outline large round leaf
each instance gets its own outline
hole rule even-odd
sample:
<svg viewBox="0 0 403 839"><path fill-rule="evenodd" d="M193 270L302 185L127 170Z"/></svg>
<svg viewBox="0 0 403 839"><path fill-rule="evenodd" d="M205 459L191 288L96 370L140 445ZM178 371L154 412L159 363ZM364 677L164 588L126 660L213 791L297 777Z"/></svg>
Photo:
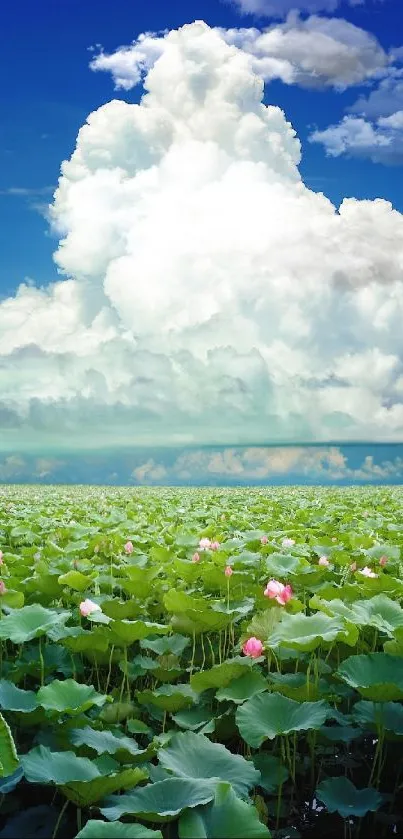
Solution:
<svg viewBox="0 0 403 839"><path fill-rule="evenodd" d="M217 786L215 797L213 803L191 810L187 810L179 818L179 839L238 839L242 836L248 839L267 839L271 835L267 827L260 821L256 808L237 798L230 784L221 782Z"/></svg>
<svg viewBox="0 0 403 839"><path fill-rule="evenodd" d="M349 656L337 670L337 675L362 694L365 698L377 701L398 700L403 698L403 674L402 659L398 656L393 656L386 653L372 653L365 655Z"/></svg>
<svg viewBox="0 0 403 839"><path fill-rule="evenodd" d="M12 682L5 680L0 680L0 706L3 710L10 711L28 713L32 711L37 707L38 703L36 695L33 691L25 691L15 686Z"/></svg>
<svg viewBox="0 0 403 839"><path fill-rule="evenodd" d="M180 814L183 810L205 804L213 799L218 779L196 781L192 779L178 778L169 778L146 786L134 792L118 796L111 796L106 802L106 806L101 809L101 813L110 821L115 821L125 815L136 815L138 818L153 822L162 822L171 820Z"/></svg>
<svg viewBox="0 0 403 839"><path fill-rule="evenodd" d="M371 788L357 789L351 781L342 775L341 777L328 779L322 782L318 787L316 791L316 797L324 803L329 812L338 812L343 818L347 818L351 816L363 817L369 811L377 811L383 800L383 796L375 789Z"/></svg>
<svg viewBox="0 0 403 839"><path fill-rule="evenodd" d="M129 646L136 641L146 638L151 635L159 635L168 633L170 630L170 626L139 620L132 621L124 619L122 620L114 620L111 625L111 631L113 635L115 645Z"/></svg>
<svg viewBox="0 0 403 839"><path fill-rule="evenodd" d="M42 784L53 783L60 785L75 781L89 781L99 777L101 773L95 763L86 758L77 757L73 752L52 752L48 747L38 746L25 755L21 756L21 763L23 767L25 776L29 782Z"/></svg>
<svg viewBox="0 0 403 839"><path fill-rule="evenodd" d="M237 704L241 703L257 694L268 690L269 686L268 680L264 678L260 672L252 670L246 673L234 680L227 686L219 689L216 694L217 701L231 701Z"/></svg>
<svg viewBox="0 0 403 839"><path fill-rule="evenodd" d="M356 703L352 710L352 714L355 721L361 725L373 727L377 729L382 728L395 734L399 735L403 735L403 705L396 702L382 702L378 703L362 700Z"/></svg>
<svg viewBox="0 0 403 839"><path fill-rule="evenodd" d="M236 714L236 723L243 739L253 748L259 748L266 739L273 739L278 735L288 734L294 731L317 729L324 723L331 709L325 701L299 703L280 694L270 694L264 693L253 697L238 708Z"/></svg>
<svg viewBox="0 0 403 839"><path fill-rule="evenodd" d="M232 680L237 678L242 675L251 668L253 662L251 658L238 656L213 666L210 670L206 670L193 674L190 679L190 683L193 690L200 693L211 688L220 688L229 684Z"/></svg>
<svg viewBox="0 0 403 839"><path fill-rule="evenodd" d="M47 710L56 711L60 713L77 714L82 713L95 705L99 707L105 704L108 699L106 695L99 694L92 685L81 684L72 679L62 680L53 680L50 684L40 688L37 695L38 703Z"/></svg>
<svg viewBox="0 0 403 839"><path fill-rule="evenodd" d="M189 731L174 735L167 746L158 752L159 761L162 766L178 777L195 779L218 778L231 783L237 794L243 797L247 797L249 789L259 783L260 774L250 761L246 761L241 755L232 754L224 745L212 742L202 734Z"/></svg>
<svg viewBox="0 0 403 839"><path fill-rule="evenodd" d="M0 778L7 778L13 774L18 768L19 763L15 745L9 726L0 713Z"/></svg>
<svg viewBox="0 0 403 839"><path fill-rule="evenodd" d="M173 713L191 705L197 700L197 696L188 684L165 684L153 691L148 689L137 693L137 701L143 705L151 704L167 712Z"/></svg>
<svg viewBox="0 0 403 839"><path fill-rule="evenodd" d="M0 621L0 639L10 640L15 644L22 644L36 637L46 634L53 628L63 626L70 616L70 612L66 611L62 612L56 612L45 608L38 604L34 604L14 610Z"/></svg>
<svg viewBox="0 0 403 839"><path fill-rule="evenodd" d="M142 781L148 779L148 772L138 767L123 769L119 771L108 771L108 766L103 767L101 776L85 782L71 782L61 787L62 793L77 806L81 808L89 807L102 800L107 796L120 790L132 789Z"/></svg>
<svg viewBox="0 0 403 839"><path fill-rule="evenodd" d="M282 646L303 651L311 651L322 645L329 646L337 639L351 645L356 643L359 631L352 625L346 626L343 620L339 618L335 618L319 613L309 616L302 614L290 614L284 613L282 620L268 639L268 646L273 647Z"/></svg>
<svg viewBox="0 0 403 839"><path fill-rule="evenodd" d="M116 822L112 824L98 820L89 820L83 829L76 835L75 839L163 839L161 831L148 828L140 824L125 824L120 822Z"/></svg>
<svg viewBox="0 0 403 839"><path fill-rule="evenodd" d="M138 757L146 754L148 750L140 749L135 739L126 736L121 732L115 734L108 730L102 731L95 730L88 725L82 728L72 729L69 733L69 738L71 743L76 746L85 746L90 749L92 749L99 754L109 754L114 755L118 752L122 752L127 753L127 763L133 757Z"/></svg>
<svg viewBox="0 0 403 839"><path fill-rule="evenodd" d="M259 770L261 774L259 785L268 792L272 793L289 778L289 773L287 769L281 762L279 758L265 751L261 751L253 756L253 765Z"/></svg>

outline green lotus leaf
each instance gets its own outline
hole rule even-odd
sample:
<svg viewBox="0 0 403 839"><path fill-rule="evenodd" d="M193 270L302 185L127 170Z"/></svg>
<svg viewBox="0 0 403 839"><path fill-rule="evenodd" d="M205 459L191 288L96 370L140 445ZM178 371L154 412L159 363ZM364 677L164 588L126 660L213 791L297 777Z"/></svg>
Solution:
<svg viewBox="0 0 403 839"><path fill-rule="evenodd" d="M32 783L44 784L53 783L57 785L63 785L73 781L90 781L101 776L101 774L95 763L86 758L77 757L73 752L66 751L62 752L53 752L48 747L40 745L21 757L21 761L26 779Z"/></svg>
<svg viewBox="0 0 403 839"><path fill-rule="evenodd" d="M69 731L69 738L71 743L77 747L84 746L94 750L99 754L107 753L113 755L120 751L126 752L132 756L138 756L144 754L145 750L140 749L136 741L132 738L127 737L123 733L115 734L108 730L102 731L95 730L88 725L83 728L73 729Z"/></svg>
<svg viewBox="0 0 403 839"><path fill-rule="evenodd" d="M324 723L331 709L329 705L323 700L315 702L306 702L300 703L279 694L271 694L263 693L253 697L238 708L236 714L236 723L243 739L253 748L259 748L266 739L272 739L281 734L288 734L294 731L317 729Z"/></svg>
<svg viewBox="0 0 403 839"><path fill-rule="evenodd" d="M152 634L159 635L168 633L170 630L170 626L139 620L131 621L123 619L124 620L114 620L110 627L114 637L114 643L119 645L129 646L135 642L147 637Z"/></svg>
<svg viewBox="0 0 403 839"><path fill-rule="evenodd" d="M234 755L223 745L219 743L213 743L202 734L189 731L175 734L167 746L159 750L158 755L160 765L179 777L196 779L219 778L224 781L230 782L238 795L244 798L248 796L248 791L259 782L260 774L250 761L246 761L241 755Z"/></svg>
<svg viewBox="0 0 403 839"><path fill-rule="evenodd" d="M384 729L398 735L403 735L403 705L397 702L383 702L377 703L364 700L356 702L352 710L352 715L354 719L358 724L366 726L372 726L377 729L383 728Z"/></svg>
<svg viewBox="0 0 403 839"><path fill-rule="evenodd" d="M24 604L25 598L23 593L17 590L8 589L1 597L1 601L2 607L7 607L13 609L20 609Z"/></svg>
<svg viewBox="0 0 403 839"><path fill-rule="evenodd" d="M348 743L362 735L362 730L353 726L345 725L337 725L335 726L323 726L319 729L322 736L333 742L344 742Z"/></svg>
<svg viewBox="0 0 403 839"><path fill-rule="evenodd" d="M0 712L0 778L7 778L13 774L18 769L19 763L18 757L14 741L9 726Z"/></svg>
<svg viewBox="0 0 403 839"><path fill-rule="evenodd" d="M38 705L36 694L32 691L25 691L15 686L12 682L4 680L0 680L0 706L3 710L10 711L28 713L34 710Z"/></svg>
<svg viewBox="0 0 403 839"><path fill-rule="evenodd" d="M80 626L68 628L73 631L67 635L63 635L60 640L61 644L73 653L92 652L96 651L101 652L106 652L108 648L109 642L106 632L102 628L91 630L85 630Z"/></svg>
<svg viewBox="0 0 403 839"><path fill-rule="evenodd" d="M259 784L267 792L271 794L288 779L289 775L288 769L282 764L279 758L266 752L262 751L252 757L254 767L260 771L261 777Z"/></svg>
<svg viewBox="0 0 403 839"><path fill-rule="evenodd" d="M12 641L15 644L23 644L32 639L48 633L54 627L59 627L64 626L65 622L70 618L71 613L67 611L61 612L55 612L45 608L38 604L23 607L12 612L0 621L0 639Z"/></svg>
<svg viewBox="0 0 403 839"><path fill-rule="evenodd" d="M135 708L134 704L131 702L124 702L117 701L106 705L102 709L100 715L100 719L107 724L116 724L121 722L129 717L133 716Z"/></svg>
<svg viewBox="0 0 403 839"><path fill-rule="evenodd" d="M140 606L132 599L121 601L107 598L107 599L101 601L100 603L103 613L114 620L131 619L138 617L140 613Z"/></svg>
<svg viewBox="0 0 403 839"><path fill-rule="evenodd" d="M337 671L337 675L366 698L375 701L399 700L403 698L403 669L401 665L401 658L384 653L370 653L366 655L354 655L346 659Z"/></svg>
<svg viewBox="0 0 403 839"><path fill-rule="evenodd" d="M151 650L160 656L170 653L180 657L184 650L190 643L190 638L177 634L173 634L157 638L146 638L140 641L140 648Z"/></svg>
<svg viewBox="0 0 403 839"><path fill-rule="evenodd" d="M173 820L184 810L205 804L214 799L217 779L196 781L192 779L178 778L168 778L168 779L150 784L134 792L118 796L111 796L107 801L101 812L109 821L116 821L124 815L133 815L142 820L154 822L163 822Z"/></svg>
<svg viewBox="0 0 403 839"><path fill-rule="evenodd" d="M175 620L171 621L173 625L189 634L198 633L208 631L220 630L229 624L232 616L224 613L217 612L210 608L207 601L200 597L196 597L175 589L171 589L164 596L163 601L167 612L175 616Z"/></svg>
<svg viewBox="0 0 403 839"><path fill-rule="evenodd" d="M88 576L77 570L70 570L68 573L58 576L58 583L63 586L67 586L78 592L83 592L93 584L93 581L96 576L96 573Z"/></svg>
<svg viewBox="0 0 403 839"><path fill-rule="evenodd" d="M196 731L204 726L214 720L214 713L205 707L195 707L193 708L183 709L172 716L172 718L179 728L194 731Z"/></svg>
<svg viewBox="0 0 403 839"><path fill-rule="evenodd" d="M249 671L254 661L249 657L244 657L238 656L223 662L214 666L210 669L193 674L190 679L190 683L193 690L197 693L201 693L211 688L219 688L227 686L233 680Z"/></svg>
<svg viewBox="0 0 403 839"><path fill-rule="evenodd" d="M302 614L295 615L284 613L281 621L267 640L268 646L272 647L283 646L304 651L311 651L320 646L330 646L336 639L353 646L357 642L358 630L354 627L350 630L340 618L332 618L320 612L310 616Z"/></svg>
<svg viewBox="0 0 403 839"><path fill-rule="evenodd" d="M106 797L120 790L132 789L144 780L148 780L148 771L135 767L133 768L126 768L114 773L110 773L86 782L71 782L62 786L61 791L68 799L81 808L88 807L100 801Z"/></svg>
<svg viewBox="0 0 403 839"><path fill-rule="evenodd" d="M116 822L112 824L98 820L91 819L86 824L84 828L76 835L75 839L163 839L162 834L160 830L153 830L140 824L125 824L120 822Z"/></svg>
<svg viewBox="0 0 403 839"><path fill-rule="evenodd" d="M330 813L337 812L344 818L355 816L362 818L368 811L375 811L379 808L383 801L383 796L375 789L371 788L357 789L351 781L342 775L341 777L333 778L322 781L318 787L315 794L318 799L323 802Z"/></svg>
<svg viewBox="0 0 403 839"><path fill-rule="evenodd" d="M272 671L269 675L269 680L271 684L275 686L276 691L286 696L299 702L313 700L317 700L323 693L330 692L328 683L323 679L319 679L318 683L312 678L307 679L306 673L280 673Z"/></svg>
<svg viewBox="0 0 403 839"><path fill-rule="evenodd" d="M37 694L38 704L47 710L56 711L60 713L79 714L84 712L95 705L99 707L105 704L106 701L110 701L109 697L99 694L92 685L81 684L72 679L67 679L63 681L55 679L49 684L40 688Z"/></svg>
<svg viewBox="0 0 403 839"><path fill-rule="evenodd" d="M237 797L230 784L221 782L217 786L213 803L183 812L179 820L179 839L237 839L241 836L251 839L268 839L271 835L267 827L261 822L256 808Z"/></svg>
<svg viewBox="0 0 403 839"><path fill-rule="evenodd" d="M197 695L188 684L179 684L171 685L167 684L161 686L154 691L150 690L139 691L136 695L137 701L141 704L150 704L170 713L174 713L193 704L197 699Z"/></svg>
<svg viewBox="0 0 403 839"><path fill-rule="evenodd" d="M328 614L341 616L354 623L358 626L372 626L392 636L397 627L403 627L403 610L399 604L384 594L379 594L367 600L358 600L349 607L342 601L337 599L329 601L320 600L320 598L315 597L311 599L310 604L313 608L320 608Z"/></svg>
<svg viewBox="0 0 403 839"><path fill-rule="evenodd" d="M269 684L267 680L258 671L252 670L233 680L225 687L219 689L216 694L217 701L231 701L237 704L241 703L252 697L258 693L268 690Z"/></svg>
<svg viewBox="0 0 403 839"><path fill-rule="evenodd" d="M152 731L148 725L141 720L135 718L127 720L126 727L129 732L133 734L138 734L151 735Z"/></svg>
<svg viewBox="0 0 403 839"><path fill-rule="evenodd" d="M273 553L266 557L265 563L265 567L268 575L272 575L277 579L288 578L289 575L294 575L306 570L310 570L310 564L305 560L298 556L278 553Z"/></svg>
<svg viewBox="0 0 403 839"><path fill-rule="evenodd" d="M250 637L255 637L263 642L270 636L281 619L283 614L282 607L273 606L264 611L256 613L247 627L247 631L243 639L246 640Z"/></svg>

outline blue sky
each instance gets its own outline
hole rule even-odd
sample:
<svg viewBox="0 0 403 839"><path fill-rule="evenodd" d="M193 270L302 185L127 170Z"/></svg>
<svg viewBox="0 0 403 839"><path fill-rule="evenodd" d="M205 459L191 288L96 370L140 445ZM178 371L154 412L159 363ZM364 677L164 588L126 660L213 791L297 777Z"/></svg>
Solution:
<svg viewBox="0 0 403 839"><path fill-rule="evenodd" d="M193 480L197 483L240 480L337 482L402 481L403 401L403 177L403 11L400 0L364 0L357 4L332 0L173 0L169 2L43 0L38 4L17 0L3 9L0 45L8 81L3 87L0 147L0 480L29 480L141 482ZM285 442L294 447L295 455L274 458L263 453ZM266 467L249 466L248 447L258 447ZM311 457L305 443L327 446L324 454ZM196 453L219 447L221 460ZM345 449L346 442L370 441L366 448ZM192 469L182 464L193 450ZM62 161L67 161L55 199ZM185 26L201 19L207 27ZM261 110L259 84L266 109Z"/></svg>

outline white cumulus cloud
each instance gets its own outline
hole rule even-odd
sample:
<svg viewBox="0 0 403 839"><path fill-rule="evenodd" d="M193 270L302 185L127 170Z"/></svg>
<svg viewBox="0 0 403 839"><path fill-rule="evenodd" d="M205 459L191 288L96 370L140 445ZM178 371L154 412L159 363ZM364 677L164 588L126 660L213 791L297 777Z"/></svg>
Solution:
<svg viewBox="0 0 403 839"><path fill-rule="evenodd" d="M263 31L255 28L215 29L229 45L234 45L249 55L252 69L266 81L279 79L286 84L295 84L308 88L333 87L340 90L386 74L390 59L373 35L341 18L326 18L313 15L303 21L296 12L291 12L284 23L274 25ZM106 71L112 74L116 89L130 90L140 82L165 50L171 51L171 40L168 32L141 34L130 46L117 49L114 53L108 54L102 51L92 59L90 66L95 71Z"/></svg>
<svg viewBox="0 0 403 839"><path fill-rule="evenodd" d="M241 14L250 14L262 17L284 18L291 10L297 9L303 12L311 13L320 11L329 12L335 11L339 5L341 5L342 0L225 0L237 8ZM359 5L366 0L349 0L350 6Z"/></svg>
<svg viewBox="0 0 403 839"><path fill-rule="evenodd" d="M350 157L367 158L376 163L381 163L387 165L399 165L403 163L403 110L394 113L387 117L380 117L374 122L367 120L363 117L345 116L340 123L329 126L322 131L318 130L314 131L309 138L312 143L322 143L328 156L337 157L345 154Z"/></svg>
<svg viewBox="0 0 403 839"><path fill-rule="evenodd" d="M140 105L113 100L90 115L79 133L74 154L65 161L51 211L52 224L61 239L54 259L64 279L44 289L22 284L16 295L0 303L0 426L3 445L23 450L46 441L47 448L123 445L248 444L269 442L350 439L401 439L403 430L402 360L403 272L403 217L386 200L360 201L347 197L337 209L323 194L310 191L302 182L298 167L302 150L294 131L280 108L262 105L263 81L251 68L250 57L200 21L167 34L164 49L147 74ZM159 464L145 463L147 473Z"/></svg>

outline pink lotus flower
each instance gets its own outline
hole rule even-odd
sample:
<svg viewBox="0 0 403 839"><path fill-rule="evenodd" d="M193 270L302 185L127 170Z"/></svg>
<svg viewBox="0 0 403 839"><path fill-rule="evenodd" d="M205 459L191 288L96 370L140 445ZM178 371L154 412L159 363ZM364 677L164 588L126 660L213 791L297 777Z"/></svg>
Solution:
<svg viewBox="0 0 403 839"><path fill-rule="evenodd" d="M200 539L199 544L199 548L202 550L210 549L211 545L211 543L210 539L209 539L205 537L205 538Z"/></svg>
<svg viewBox="0 0 403 839"><path fill-rule="evenodd" d="M350 565L350 569L353 573L354 572L357 570L357 564L358 563L354 562Z"/></svg>
<svg viewBox="0 0 403 839"><path fill-rule="evenodd" d="M198 552L195 552L192 557L192 562L196 563L200 561L200 556Z"/></svg>
<svg viewBox="0 0 403 839"><path fill-rule="evenodd" d="M285 605L292 598L293 594L292 589L290 585L285 585L278 581L270 580L267 584L266 588L263 594L271 599L276 599L280 605Z"/></svg>
<svg viewBox="0 0 403 839"><path fill-rule="evenodd" d="M6 587L3 581L1 579L0 581L0 595L2 595L6 593L7 591Z"/></svg>
<svg viewBox="0 0 403 839"><path fill-rule="evenodd" d="M218 541L213 541L212 543L211 541L210 548L213 552L214 551L218 550L220 546L220 542Z"/></svg>
<svg viewBox="0 0 403 839"><path fill-rule="evenodd" d="M267 535L263 535L260 540L262 545L266 545L268 543L268 539Z"/></svg>
<svg viewBox="0 0 403 839"><path fill-rule="evenodd" d="M259 658L263 651L263 645L261 641L255 637L251 637L243 644L242 649L244 654L253 658Z"/></svg>
<svg viewBox="0 0 403 839"><path fill-rule="evenodd" d="M318 561L318 565L322 567L327 567L331 564L326 556L321 556Z"/></svg>
<svg viewBox="0 0 403 839"><path fill-rule="evenodd" d="M377 574L373 572L370 568L366 566L361 571L360 569L359 573L368 578L377 578L378 576Z"/></svg>
<svg viewBox="0 0 403 839"><path fill-rule="evenodd" d="M231 566L227 565L224 572L226 577L229 578L232 576L233 572Z"/></svg>
<svg viewBox="0 0 403 839"><path fill-rule="evenodd" d="M124 547L125 551L127 554L131 554L133 551L134 550L133 545L131 541L128 541L125 545Z"/></svg>
<svg viewBox="0 0 403 839"><path fill-rule="evenodd" d="M379 561L379 565L382 567L384 567L388 562L388 558L384 555L380 557Z"/></svg>
<svg viewBox="0 0 403 839"><path fill-rule="evenodd" d="M86 599L80 603L79 609L82 616L85 617L97 611L101 611L100 606L89 599Z"/></svg>
<svg viewBox="0 0 403 839"><path fill-rule="evenodd" d="M295 544L295 540L294 540L290 538L284 538L282 541L282 546L285 547L291 547Z"/></svg>
<svg viewBox="0 0 403 839"><path fill-rule="evenodd" d="M3 561L3 553L4 552L0 551L0 565L4 564Z"/></svg>

